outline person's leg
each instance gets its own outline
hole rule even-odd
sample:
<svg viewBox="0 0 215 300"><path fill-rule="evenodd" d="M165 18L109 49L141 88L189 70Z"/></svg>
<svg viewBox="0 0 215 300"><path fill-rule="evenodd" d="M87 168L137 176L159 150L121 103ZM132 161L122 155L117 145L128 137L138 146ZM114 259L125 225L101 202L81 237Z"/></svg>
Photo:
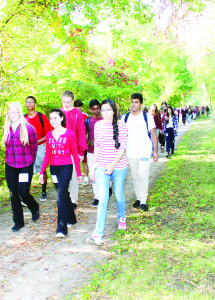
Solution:
<svg viewBox="0 0 215 300"><path fill-rule="evenodd" d="M112 176L113 185L115 197L116 198L118 215L118 222L123 219L125 221L124 219L126 218L125 211L125 204L124 189L124 185L127 172L127 168L122 168L124 169L117 169L113 171Z"/></svg>
<svg viewBox="0 0 215 300"><path fill-rule="evenodd" d="M96 179L98 187L99 197L99 202L97 214L96 228L96 232L98 236L102 237L104 235L104 231L106 219L107 211L107 207L109 199L109 193L110 179L111 175L106 175L104 172L104 168L99 168L98 166L97 170L97 174Z"/></svg>
<svg viewBox="0 0 215 300"><path fill-rule="evenodd" d="M84 175L83 185L88 185L89 180L88 177L89 172L87 162L87 150L85 150L84 155L84 159L82 163L83 163L83 167Z"/></svg>
<svg viewBox="0 0 215 300"><path fill-rule="evenodd" d="M97 181L92 182L91 180L94 195L94 199L98 201L98 199L99 201L99 196L98 192ZM91 168L93 161L93 153L87 153L87 162L89 170L90 172ZM97 172L96 170L96 174L97 176ZM94 200L93 204L95 202ZM98 203L97 201L97 206L98 204Z"/></svg>
<svg viewBox="0 0 215 300"><path fill-rule="evenodd" d="M6 164L5 165L5 172L7 184L10 191L11 201L12 208L13 214L13 220L15 224L16 225L22 227L20 226L24 226L24 220L23 211L21 203L21 200L18 193L18 182L19 174L17 170L17 169L11 167Z"/></svg>
<svg viewBox="0 0 215 300"><path fill-rule="evenodd" d="M148 159L142 160L140 160L139 164L138 173L141 180L140 181L139 189L140 199L140 209L142 205L146 205L146 203L148 195L149 176L150 164L150 159L148 156ZM148 210L148 208L147 207L143 207L146 208L143 210Z"/></svg>
<svg viewBox="0 0 215 300"><path fill-rule="evenodd" d="M34 165L34 174L40 172L42 166L46 151L46 144L44 143L40 145L38 145L38 147L36 159ZM45 170L44 177L44 184L42 186L42 191L40 201L46 201L47 197L46 189L47 185L47 174Z"/></svg>
<svg viewBox="0 0 215 300"><path fill-rule="evenodd" d="M34 198L30 193L31 179L32 181L33 173L33 164L23 168L17 169L19 170L19 174L18 193L20 197L21 197L23 201L28 207L32 214L32 217L33 221L37 221L39 218L39 205ZM37 216L33 216L37 214Z"/></svg>
<svg viewBox="0 0 215 300"><path fill-rule="evenodd" d="M74 211L72 205L70 196L68 190L68 186L72 176L73 165L65 165L63 166L50 166L50 170L52 177L53 180L57 189L58 196L57 200L58 210L58 224L56 232L58 233L62 233L63 235L67 235L67 224L73 224L77 223Z"/></svg>
<svg viewBox="0 0 215 300"><path fill-rule="evenodd" d="M74 168L73 169L73 173L72 180L70 182L69 186L69 190L70 196L72 200L72 203L76 205L77 207L78 203L79 188L79 184L78 182L76 170L74 160L72 154L71 156Z"/></svg>
<svg viewBox="0 0 215 300"><path fill-rule="evenodd" d="M133 202L133 207L139 207L141 198L140 197L140 191L141 179L138 172L140 159L136 158L135 159L129 158L128 159L128 160L130 168L133 181L135 194L136 196L136 200L134 204Z"/></svg>
<svg viewBox="0 0 215 300"><path fill-rule="evenodd" d="M174 132L173 128L170 128L170 135L171 149L171 154L174 154L174 145L175 139Z"/></svg>
<svg viewBox="0 0 215 300"><path fill-rule="evenodd" d="M166 128L166 134L165 132L166 140L166 150L168 154L170 151L171 146L170 133L170 128Z"/></svg>

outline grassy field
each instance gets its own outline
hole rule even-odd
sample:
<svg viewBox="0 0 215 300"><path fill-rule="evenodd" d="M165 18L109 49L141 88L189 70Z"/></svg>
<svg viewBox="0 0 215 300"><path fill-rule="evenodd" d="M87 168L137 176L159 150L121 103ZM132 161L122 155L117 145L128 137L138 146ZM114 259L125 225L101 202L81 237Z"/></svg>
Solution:
<svg viewBox="0 0 215 300"><path fill-rule="evenodd" d="M215 220L214 216L215 204L215 132L212 122L202 116L184 137L175 154L168 162L165 170L159 178L154 189L150 193L148 200L150 210L146 213L139 211L128 217L128 228L127 232L117 231L114 237L116 243L112 250L112 259L101 265L97 266L89 284L79 292L77 299L143 299L151 300L162 299L215 299ZM74 299L69 294L65 299Z"/></svg>

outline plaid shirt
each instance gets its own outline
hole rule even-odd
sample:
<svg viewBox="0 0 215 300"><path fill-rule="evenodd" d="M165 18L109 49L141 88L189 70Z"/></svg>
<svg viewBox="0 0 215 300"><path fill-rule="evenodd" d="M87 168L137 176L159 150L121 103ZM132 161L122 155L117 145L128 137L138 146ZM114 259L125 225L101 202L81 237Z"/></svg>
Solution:
<svg viewBox="0 0 215 300"><path fill-rule="evenodd" d="M174 133L175 136L177 136L178 132L178 123L176 115L175 116L171 116L173 125ZM166 115L164 115L163 120L163 128L162 132L164 135L166 131L166 127L167 125L165 121L166 117Z"/></svg>
<svg viewBox="0 0 215 300"><path fill-rule="evenodd" d="M29 140L29 144L23 145L20 140L20 124L17 128L15 132L12 130L12 126L10 126L9 135L6 141L6 153L5 158L6 164L12 167L17 168L22 168L30 165L35 161L37 152L37 137L35 128L31 125L27 123L26 122L26 127L28 132Z"/></svg>

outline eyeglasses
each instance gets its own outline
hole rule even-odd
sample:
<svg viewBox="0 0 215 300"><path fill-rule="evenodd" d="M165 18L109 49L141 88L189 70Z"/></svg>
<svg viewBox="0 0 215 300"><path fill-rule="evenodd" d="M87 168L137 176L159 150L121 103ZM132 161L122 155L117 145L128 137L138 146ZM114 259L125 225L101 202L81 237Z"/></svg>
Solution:
<svg viewBox="0 0 215 300"><path fill-rule="evenodd" d="M19 112L8 112L7 115L19 114Z"/></svg>
<svg viewBox="0 0 215 300"><path fill-rule="evenodd" d="M27 101L26 104L35 104L35 102L31 101Z"/></svg>
<svg viewBox="0 0 215 300"><path fill-rule="evenodd" d="M114 109L107 109L105 110L101 109L101 112L109 112L113 110Z"/></svg>
<svg viewBox="0 0 215 300"><path fill-rule="evenodd" d="M100 108L91 108L91 110L96 111L96 110L100 110Z"/></svg>

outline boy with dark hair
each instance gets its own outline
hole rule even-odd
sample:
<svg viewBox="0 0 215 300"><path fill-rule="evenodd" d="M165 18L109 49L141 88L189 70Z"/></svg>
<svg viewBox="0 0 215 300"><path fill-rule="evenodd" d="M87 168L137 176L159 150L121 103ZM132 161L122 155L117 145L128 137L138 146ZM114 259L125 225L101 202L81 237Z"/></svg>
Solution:
<svg viewBox="0 0 215 300"><path fill-rule="evenodd" d="M51 126L47 117L43 114L35 110L36 106L36 98L32 96L28 96L26 99L26 106L28 110L28 112L25 116L26 120L33 126L35 127L37 135L38 143L38 147L36 159L34 165L34 174L38 172L40 172L45 154L46 150L46 144L45 146L46 136L47 132L51 131ZM46 201L47 197L46 189L47 183L47 174L45 170L44 177L44 183L42 186L42 194L40 200L41 201Z"/></svg>
<svg viewBox="0 0 215 300"><path fill-rule="evenodd" d="M142 94L138 93L131 94L131 111L124 116L122 120L126 123L128 131L128 137L127 142L126 153L133 178L134 188L137 199L133 205L134 208L140 207L141 210L145 211L149 210L146 202L148 194L149 174L150 163L151 157L152 147L151 136L153 143L154 149L153 159L155 163L158 159L157 151L158 143L156 131L156 127L154 122L154 118L149 114L142 110L143 103L143 99Z"/></svg>
<svg viewBox="0 0 215 300"><path fill-rule="evenodd" d="M88 141L87 157L88 169L90 170L91 167L93 162L94 142L94 129L96 122L97 122L103 119L102 118L100 112L100 104L98 100L93 99L92 101L91 99L89 106L90 106L90 110L92 114L92 116L87 118L85 121L86 130L87 134L87 143ZM92 182L92 186L94 194L94 202L90 205L94 207L98 206L99 200L97 185L96 181L94 182Z"/></svg>

